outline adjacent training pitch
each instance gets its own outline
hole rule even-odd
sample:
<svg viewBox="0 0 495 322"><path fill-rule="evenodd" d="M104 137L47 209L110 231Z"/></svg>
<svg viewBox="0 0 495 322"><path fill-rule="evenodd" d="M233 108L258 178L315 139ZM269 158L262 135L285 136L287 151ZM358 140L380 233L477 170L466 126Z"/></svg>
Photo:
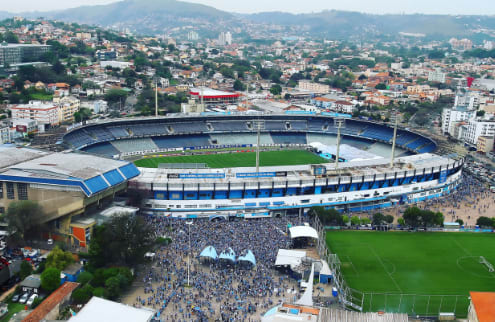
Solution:
<svg viewBox="0 0 495 322"><path fill-rule="evenodd" d="M205 163L211 168L251 167L256 165L256 152L240 152L238 153L225 153L183 156L146 157L134 162L138 167L157 168L160 163ZM294 165L327 163L329 161L310 152L299 150L286 150L282 151L274 151L260 152L260 166L273 166Z"/></svg>
<svg viewBox="0 0 495 322"><path fill-rule="evenodd" d="M494 234L470 233L442 233L354 231L327 231L326 240L331 251L339 256L344 279L350 288L366 293L363 302L364 311L373 311L384 310L390 312L406 312L410 314L429 315L436 315L440 312L455 312L458 317L466 316L467 312L469 291L495 291L495 272L489 272L488 267L480 262L480 256L484 257L488 262L495 266L495 238ZM416 295L463 295L458 297L452 296L413 296Z"/></svg>

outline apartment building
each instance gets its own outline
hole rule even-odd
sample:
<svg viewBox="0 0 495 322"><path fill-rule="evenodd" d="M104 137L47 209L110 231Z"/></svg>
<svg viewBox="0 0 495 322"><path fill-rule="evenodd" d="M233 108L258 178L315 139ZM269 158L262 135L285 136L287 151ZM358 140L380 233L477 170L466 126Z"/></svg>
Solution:
<svg viewBox="0 0 495 322"><path fill-rule="evenodd" d="M37 101L31 101L27 104L21 104L10 107L12 114L12 119L27 119L36 120L38 124L49 125L53 126L60 124L59 108L60 107L53 103L48 103Z"/></svg>

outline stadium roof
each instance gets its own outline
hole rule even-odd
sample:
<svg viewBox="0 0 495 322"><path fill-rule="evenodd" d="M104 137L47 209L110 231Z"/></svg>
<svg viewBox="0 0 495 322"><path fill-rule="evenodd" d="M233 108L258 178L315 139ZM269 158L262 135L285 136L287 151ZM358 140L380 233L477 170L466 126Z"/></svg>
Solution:
<svg viewBox="0 0 495 322"><path fill-rule="evenodd" d="M139 171L132 163L104 158L86 154L68 153L53 153L22 147L16 147L11 145L5 146L0 146L0 180L16 182L46 184L79 187L88 197L106 189L120 184L139 175Z"/></svg>
<svg viewBox="0 0 495 322"><path fill-rule="evenodd" d="M231 98L238 97L241 95L237 93L236 93L221 91L208 88L198 89L200 88L191 88L190 93L191 95L196 96L207 98Z"/></svg>
<svg viewBox="0 0 495 322"><path fill-rule="evenodd" d="M89 302L74 316L67 321L72 322L92 322L96 321L105 322L111 322L115 321L124 322L146 322L150 321L154 315L154 311L150 309L137 308L119 303L107 300L94 296L93 296Z"/></svg>
<svg viewBox="0 0 495 322"><path fill-rule="evenodd" d="M290 235L292 239L296 238L305 237L318 239L319 238L318 233L315 229L309 226L297 226L289 228Z"/></svg>
<svg viewBox="0 0 495 322"><path fill-rule="evenodd" d="M344 162L339 164L340 173L335 170L335 163L328 163L318 165L327 168L327 176L363 176L384 175L390 173L428 169L441 166L444 168L448 165L460 164L462 162L453 159L428 153L396 158L392 169L390 166L390 160L385 158L369 160ZM256 173L256 167L237 167L239 168L217 169L170 169L140 168L141 174L138 179L140 183L182 183L189 178L191 182L203 183L220 182L240 183L248 181L252 181ZM275 166L261 167L259 177L263 177L264 181L284 182L289 178L295 178L299 180L310 180L314 179L311 170L312 165L297 165L293 166ZM187 174L187 179L176 174ZM283 171L284 176L276 176ZM168 175L173 173L176 177Z"/></svg>
<svg viewBox="0 0 495 322"><path fill-rule="evenodd" d="M341 144L339 152L339 159L343 159L347 161L360 161L380 159L383 157L374 154L354 147L346 144ZM310 145L322 153L331 154L329 155L335 156L337 152L336 153L337 148L336 145L330 146L323 144L319 142L311 142Z"/></svg>

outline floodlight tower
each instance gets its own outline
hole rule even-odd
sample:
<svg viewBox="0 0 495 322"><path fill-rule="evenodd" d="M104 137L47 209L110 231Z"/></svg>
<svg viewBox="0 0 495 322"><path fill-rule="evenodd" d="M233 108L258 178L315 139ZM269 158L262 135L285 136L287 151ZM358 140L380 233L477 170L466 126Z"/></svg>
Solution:
<svg viewBox="0 0 495 322"><path fill-rule="evenodd" d="M154 77L155 87L155 117L157 117L159 116L158 111L158 77L156 76Z"/></svg>
<svg viewBox="0 0 495 322"><path fill-rule="evenodd" d="M260 144L260 138L261 130L265 128L265 122L262 120L256 120L253 125L256 127L257 133L257 137L256 156L256 172L258 175L259 171L259 162Z"/></svg>
<svg viewBox="0 0 495 322"><path fill-rule="evenodd" d="M398 122L398 115L397 111L393 111L394 115L395 115L394 130L392 144L392 150L391 155L390 166L392 169L394 165L395 151L396 141Z"/></svg>
<svg viewBox="0 0 495 322"><path fill-rule="evenodd" d="M341 131L341 128L345 127L345 119L341 118L335 118L334 121L334 125L338 126L337 127L337 136L336 155L336 163L335 167L337 170L339 165L340 151Z"/></svg>

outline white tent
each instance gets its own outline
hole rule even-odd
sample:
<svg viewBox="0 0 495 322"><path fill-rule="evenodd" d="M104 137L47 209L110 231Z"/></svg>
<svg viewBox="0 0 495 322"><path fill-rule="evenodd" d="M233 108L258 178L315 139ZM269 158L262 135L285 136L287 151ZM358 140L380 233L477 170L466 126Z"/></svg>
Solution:
<svg viewBox="0 0 495 322"><path fill-rule="evenodd" d="M291 238L293 239L295 238L306 237L318 239L318 232L313 228L309 226L294 226L296 227L291 227L289 230Z"/></svg>
<svg viewBox="0 0 495 322"><path fill-rule="evenodd" d="M279 249L278 252L275 264L275 266L288 266L295 267L301 264L302 260L302 258L306 257L306 251L300 251L283 249Z"/></svg>

